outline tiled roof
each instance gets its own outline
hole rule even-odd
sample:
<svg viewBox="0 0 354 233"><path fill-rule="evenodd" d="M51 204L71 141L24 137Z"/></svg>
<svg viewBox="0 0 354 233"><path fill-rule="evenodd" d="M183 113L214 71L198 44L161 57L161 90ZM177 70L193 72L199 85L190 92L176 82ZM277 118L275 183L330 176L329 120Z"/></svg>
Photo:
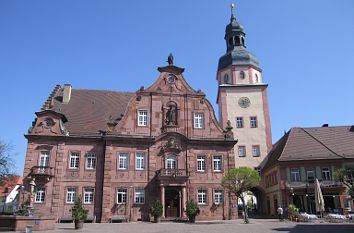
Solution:
<svg viewBox="0 0 354 233"><path fill-rule="evenodd" d="M16 185L22 185L22 177L20 176L10 176L5 179L7 180L4 180L2 185L0 185L0 197L3 197L8 195L13 189Z"/></svg>
<svg viewBox="0 0 354 233"><path fill-rule="evenodd" d="M122 117L126 110L128 103L135 93L110 91L104 90L84 90L72 89L69 103L65 104L62 103L62 91L58 92L56 96L53 99L52 110L64 114L68 120L65 124L65 128L69 131L70 135L98 135L100 130L107 130L107 123L116 121Z"/></svg>
<svg viewBox="0 0 354 233"><path fill-rule="evenodd" d="M269 167L273 165L278 161L314 160L321 159L333 159L354 158L354 133L353 126L337 126L335 127L327 127L305 128L293 128L287 133L274 145L272 150L268 155L264 164L263 168Z"/></svg>

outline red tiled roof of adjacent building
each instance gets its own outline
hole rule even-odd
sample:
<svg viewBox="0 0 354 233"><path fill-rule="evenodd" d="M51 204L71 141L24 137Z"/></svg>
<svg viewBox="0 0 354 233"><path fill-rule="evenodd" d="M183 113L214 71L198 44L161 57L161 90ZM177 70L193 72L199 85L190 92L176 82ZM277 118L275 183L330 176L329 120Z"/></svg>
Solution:
<svg viewBox="0 0 354 233"><path fill-rule="evenodd" d="M68 121L65 124L65 128L69 131L70 135L98 135L99 131L103 131L107 130L107 123L114 121L118 121L125 113L128 103L135 94L136 93L110 91L104 90L86 90L72 89L69 103L65 104L62 103L62 90L57 93L53 98L52 107L51 109L59 113L64 114Z"/></svg>
<svg viewBox="0 0 354 233"><path fill-rule="evenodd" d="M354 158L354 133L353 126L337 126L335 127L294 128L293 128L282 137L273 147L273 148L268 155L262 167L265 168L272 166L278 161L289 161L308 160L333 159Z"/></svg>
<svg viewBox="0 0 354 233"><path fill-rule="evenodd" d="M0 187L0 197L4 197L8 195L13 189L16 185L22 185L22 177L20 176L8 176L3 182L3 183Z"/></svg>

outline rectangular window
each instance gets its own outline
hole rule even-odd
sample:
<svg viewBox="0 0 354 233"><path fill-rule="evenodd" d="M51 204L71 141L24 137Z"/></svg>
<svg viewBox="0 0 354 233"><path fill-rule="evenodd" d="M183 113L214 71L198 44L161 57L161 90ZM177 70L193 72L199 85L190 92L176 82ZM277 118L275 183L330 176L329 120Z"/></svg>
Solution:
<svg viewBox="0 0 354 233"><path fill-rule="evenodd" d="M243 121L243 117L236 117L236 127L239 128L243 128L244 127L243 124L244 126Z"/></svg>
<svg viewBox="0 0 354 233"><path fill-rule="evenodd" d="M331 180L331 176L330 169L328 167L324 167L323 169L322 167L322 179L325 180Z"/></svg>
<svg viewBox="0 0 354 233"><path fill-rule="evenodd" d="M218 205L222 204L223 200L223 191L221 190L215 190L214 193L214 202L217 206Z"/></svg>
<svg viewBox="0 0 354 233"><path fill-rule="evenodd" d="M194 113L194 128L200 129L203 128L204 124L204 113L198 112L199 113Z"/></svg>
<svg viewBox="0 0 354 233"><path fill-rule="evenodd" d="M250 118L250 127L253 128L257 128L257 117L253 116L251 117Z"/></svg>
<svg viewBox="0 0 354 233"><path fill-rule="evenodd" d="M222 169L222 156L214 156L213 159L213 167L214 171L221 171Z"/></svg>
<svg viewBox="0 0 354 233"><path fill-rule="evenodd" d="M205 156L197 156L197 171L199 171L204 172L206 169Z"/></svg>
<svg viewBox="0 0 354 233"><path fill-rule="evenodd" d="M38 166L39 165L41 167L48 167L49 165L49 151L40 151L39 162Z"/></svg>
<svg viewBox="0 0 354 233"><path fill-rule="evenodd" d="M290 178L292 182L297 182L301 181L300 176L300 169L298 168L291 168L290 172L291 174L290 173Z"/></svg>
<svg viewBox="0 0 354 233"><path fill-rule="evenodd" d="M96 165L96 155L93 153L89 153L87 154L86 155L86 169L95 169Z"/></svg>
<svg viewBox="0 0 354 233"><path fill-rule="evenodd" d="M200 205L206 205L207 201L207 191L203 190L198 190L198 195L197 197L199 206Z"/></svg>
<svg viewBox="0 0 354 233"><path fill-rule="evenodd" d="M260 155L260 148L257 144L256 146L252 146L252 151L253 157L259 157Z"/></svg>
<svg viewBox="0 0 354 233"><path fill-rule="evenodd" d="M127 200L127 189L118 189L117 194L117 204L126 204Z"/></svg>
<svg viewBox="0 0 354 233"><path fill-rule="evenodd" d="M144 153L137 153L136 156L136 170L144 170L145 166L145 164L144 160L145 156Z"/></svg>
<svg viewBox="0 0 354 233"><path fill-rule="evenodd" d="M36 189L35 202L38 203L43 203L45 200L45 188L43 187L37 187Z"/></svg>
<svg viewBox="0 0 354 233"><path fill-rule="evenodd" d="M138 204L144 204L145 200L145 191L142 189L139 189L135 190L135 203Z"/></svg>
<svg viewBox="0 0 354 233"><path fill-rule="evenodd" d="M124 170L128 169L128 153L120 153L118 157L118 169L120 169Z"/></svg>
<svg viewBox="0 0 354 233"><path fill-rule="evenodd" d="M76 188L71 188L73 187L67 189L66 202L66 203L71 204L73 204L75 202L76 196Z"/></svg>
<svg viewBox="0 0 354 233"><path fill-rule="evenodd" d="M69 168L72 169L77 169L79 168L80 154L79 152L72 152L70 153L69 164Z"/></svg>
<svg viewBox="0 0 354 233"><path fill-rule="evenodd" d="M148 111L146 110L139 110L138 113L138 126L147 126Z"/></svg>
<svg viewBox="0 0 354 233"><path fill-rule="evenodd" d="M92 204L94 200L94 188L85 188L84 191L84 204Z"/></svg>
<svg viewBox="0 0 354 233"><path fill-rule="evenodd" d="M239 157L245 157L246 155L246 147L244 146L238 146L238 153Z"/></svg>
<svg viewBox="0 0 354 233"><path fill-rule="evenodd" d="M315 179L315 173L314 169L307 169L306 171L306 175L307 181L313 183Z"/></svg>

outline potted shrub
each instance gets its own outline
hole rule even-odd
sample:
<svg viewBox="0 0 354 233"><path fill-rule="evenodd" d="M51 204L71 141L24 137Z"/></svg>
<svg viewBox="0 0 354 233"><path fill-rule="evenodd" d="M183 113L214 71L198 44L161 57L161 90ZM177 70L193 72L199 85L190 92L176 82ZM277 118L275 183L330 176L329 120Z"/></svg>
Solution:
<svg viewBox="0 0 354 233"><path fill-rule="evenodd" d="M79 229L83 228L83 224L86 219L87 219L88 211L83 206L81 197L78 197L75 201L75 203L71 210L73 221L74 219L75 225L75 229Z"/></svg>
<svg viewBox="0 0 354 233"><path fill-rule="evenodd" d="M193 201L195 200L191 200L187 201L186 209L186 213L189 219L190 224L191 223L194 223L195 221L196 216L200 213L200 211L199 207L196 202Z"/></svg>
<svg viewBox="0 0 354 233"><path fill-rule="evenodd" d="M299 208L297 208L294 204L290 204L288 207L288 212L290 220L292 221L296 220L297 216L299 213Z"/></svg>
<svg viewBox="0 0 354 233"><path fill-rule="evenodd" d="M154 217L154 222L157 223L160 221L160 217L162 216L163 211L163 207L160 201L161 200L156 200L151 207L150 210L151 215Z"/></svg>

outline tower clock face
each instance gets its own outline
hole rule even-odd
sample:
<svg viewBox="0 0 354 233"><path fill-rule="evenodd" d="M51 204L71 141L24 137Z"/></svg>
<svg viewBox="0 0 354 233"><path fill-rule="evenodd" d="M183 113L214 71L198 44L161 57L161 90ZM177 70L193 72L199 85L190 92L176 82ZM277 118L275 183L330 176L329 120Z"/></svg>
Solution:
<svg viewBox="0 0 354 233"><path fill-rule="evenodd" d="M239 106L243 108L246 108L250 106L250 101L248 97L241 97L238 102Z"/></svg>

